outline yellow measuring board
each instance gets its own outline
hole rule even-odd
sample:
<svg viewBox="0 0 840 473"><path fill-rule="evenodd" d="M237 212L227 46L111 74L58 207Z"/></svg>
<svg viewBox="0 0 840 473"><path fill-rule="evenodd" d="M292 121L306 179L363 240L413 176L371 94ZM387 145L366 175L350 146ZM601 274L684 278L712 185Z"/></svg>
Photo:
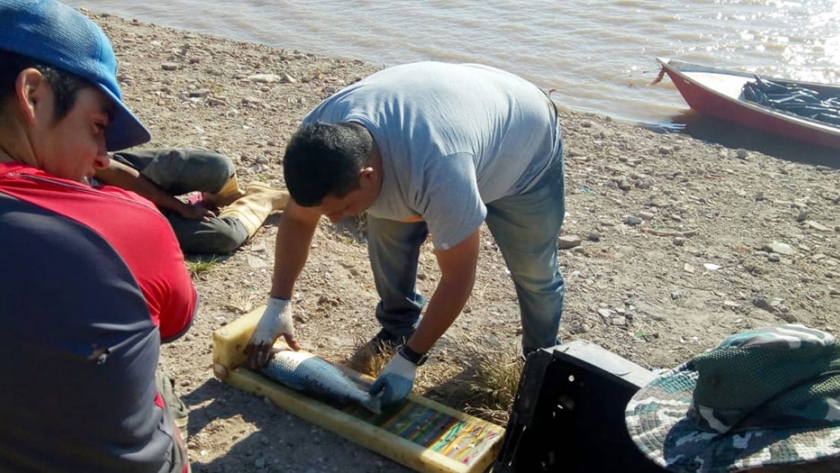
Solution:
<svg viewBox="0 0 840 473"><path fill-rule="evenodd" d="M504 433L503 427L479 419L413 393L402 403L378 415L356 405L335 407L278 384L242 366L245 360L244 349L264 309L260 307L214 332L213 343L214 373L221 380L237 388L269 398L279 406L306 420L336 433L358 444L419 472L476 473L488 470L498 454ZM368 386L371 379L341 366L341 369L362 386Z"/></svg>

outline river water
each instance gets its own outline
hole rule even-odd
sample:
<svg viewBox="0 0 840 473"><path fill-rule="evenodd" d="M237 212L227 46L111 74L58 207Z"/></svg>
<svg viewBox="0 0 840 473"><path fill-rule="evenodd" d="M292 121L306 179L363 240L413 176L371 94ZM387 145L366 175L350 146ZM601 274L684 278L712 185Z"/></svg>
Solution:
<svg viewBox="0 0 840 473"><path fill-rule="evenodd" d="M666 57L776 76L819 82L835 82L840 68L840 0L779 1L775 0L505 0L346 0L339 2L304 0L247 0L225 1L201 0L65 0L68 4L146 22L318 54L359 59L382 67L420 60L479 62L510 70L546 89L558 89L552 96L561 106L635 122L668 124L688 109L669 79L650 87L659 69L654 58Z"/></svg>

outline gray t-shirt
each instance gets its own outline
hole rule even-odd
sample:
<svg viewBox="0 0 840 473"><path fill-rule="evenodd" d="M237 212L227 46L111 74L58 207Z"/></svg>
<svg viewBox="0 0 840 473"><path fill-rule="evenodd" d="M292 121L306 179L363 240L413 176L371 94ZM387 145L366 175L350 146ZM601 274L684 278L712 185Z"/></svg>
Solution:
<svg viewBox="0 0 840 473"><path fill-rule="evenodd" d="M551 164L562 158L562 147L554 108L544 92L529 82L508 72L482 65L421 62L387 68L346 88L324 101L306 116L303 124L322 123L358 122L370 132L379 147L383 159L384 179L380 195L368 212L375 217L401 221L426 221L437 249L449 249L462 241L479 227L487 213L485 205L502 198L527 192Z"/></svg>

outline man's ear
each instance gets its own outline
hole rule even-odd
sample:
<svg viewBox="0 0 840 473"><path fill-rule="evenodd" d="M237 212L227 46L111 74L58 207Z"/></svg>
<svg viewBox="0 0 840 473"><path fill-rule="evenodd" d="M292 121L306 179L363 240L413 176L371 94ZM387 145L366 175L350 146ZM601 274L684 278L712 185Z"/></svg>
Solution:
<svg viewBox="0 0 840 473"><path fill-rule="evenodd" d="M377 176L378 178L376 169L372 166L363 166L359 172L359 178L360 182L368 182L366 183L376 182Z"/></svg>
<svg viewBox="0 0 840 473"><path fill-rule="evenodd" d="M34 68L27 68L20 72L15 82L16 98L19 110L26 122L33 126L37 124L37 117L36 110L39 105L43 107L45 98L49 88L47 83L41 72Z"/></svg>

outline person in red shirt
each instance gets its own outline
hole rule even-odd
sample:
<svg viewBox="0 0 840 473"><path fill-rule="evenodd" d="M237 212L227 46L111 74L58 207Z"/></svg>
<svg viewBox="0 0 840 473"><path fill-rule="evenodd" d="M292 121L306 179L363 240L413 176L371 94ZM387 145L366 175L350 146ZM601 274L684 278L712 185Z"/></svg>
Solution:
<svg viewBox="0 0 840 473"><path fill-rule="evenodd" d="M0 0L0 248L0 379L6 380L0 392L0 471L70 471L189 472L186 448L174 416L183 421L186 410L174 394L172 383L158 372L160 344L177 338L188 330L197 308L197 297L172 229L153 204L133 193L109 186L93 189L86 182L98 170L109 166L108 152L143 144L151 134L123 103L116 77L116 59L108 39L97 25L75 10L53 0Z"/></svg>

